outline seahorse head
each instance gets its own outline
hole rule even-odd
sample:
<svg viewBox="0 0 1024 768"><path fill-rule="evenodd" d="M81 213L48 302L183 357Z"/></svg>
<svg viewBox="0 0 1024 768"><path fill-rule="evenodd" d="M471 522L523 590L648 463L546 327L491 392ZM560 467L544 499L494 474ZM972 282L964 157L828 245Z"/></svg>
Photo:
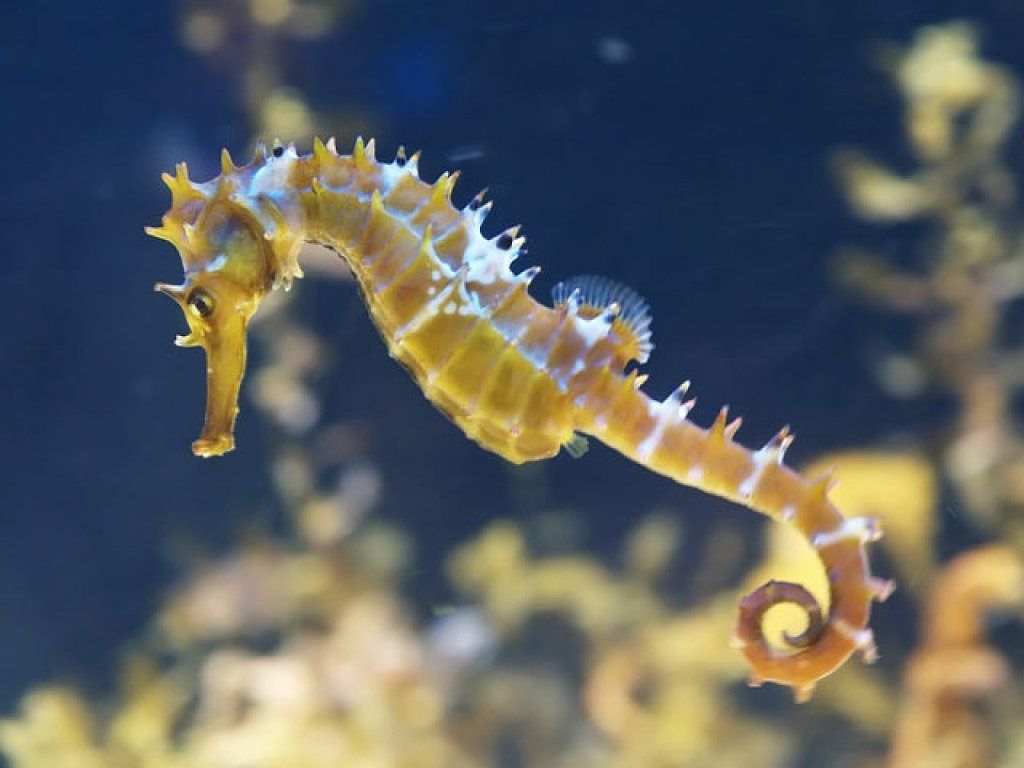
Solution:
<svg viewBox="0 0 1024 768"><path fill-rule="evenodd" d="M204 349L207 361L207 398L205 422L201 435L192 445L193 453L200 456L220 455L234 448L233 428L238 409L238 395L245 367L248 324L262 299L278 279L274 237L268 237L259 215L232 194L229 183L224 179L209 196L204 190L208 185L197 186L167 176L175 199L160 228L147 228L149 234L172 242L180 254L185 273L181 285L157 284L155 289L173 298L181 307L190 331L175 338L177 346L198 346Z"/></svg>

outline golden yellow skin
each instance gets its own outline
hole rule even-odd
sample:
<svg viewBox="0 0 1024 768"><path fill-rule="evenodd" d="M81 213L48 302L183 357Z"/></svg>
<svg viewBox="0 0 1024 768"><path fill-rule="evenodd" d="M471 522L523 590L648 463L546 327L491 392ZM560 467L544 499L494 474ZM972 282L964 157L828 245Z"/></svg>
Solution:
<svg viewBox="0 0 1024 768"><path fill-rule="evenodd" d="M553 456L579 433L590 434L635 461L673 479L745 505L801 530L819 553L833 588L827 617L806 590L795 584L769 583L743 600L735 641L755 669L753 679L789 684L801 699L857 649L870 661L875 649L867 624L872 601L884 599L891 586L870 576L865 544L881 535L873 520L843 517L827 498L828 478L808 482L781 462L791 438L785 429L756 453L732 441L739 422L728 423L725 408L710 430L689 423L681 389L659 402L640 391L637 373L624 374L627 362L647 356L635 327L610 308L564 303L552 308L536 302L526 290L533 273L512 274L510 266L522 243L513 230L486 241L479 228L488 208L478 198L460 211L450 203L454 174L427 185L416 174L416 156L382 164L360 139L349 157L317 140L309 157L280 146L238 169L224 152L221 175L204 185L189 182L183 164L175 177L165 176L174 200L160 227L146 231L174 243L181 256L186 278L181 286L156 285L181 305L191 332L176 343L204 347L208 364L206 421L192 452L204 457L231 451L239 388L244 373L247 324L267 292L302 275L295 258L302 241L318 241L336 250L352 269L372 318L393 357L409 371L430 400L479 445L517 463ZM808 612L808 628L785 649L770 647L761 630L761 615L779 601L799 604Z"/></svg>

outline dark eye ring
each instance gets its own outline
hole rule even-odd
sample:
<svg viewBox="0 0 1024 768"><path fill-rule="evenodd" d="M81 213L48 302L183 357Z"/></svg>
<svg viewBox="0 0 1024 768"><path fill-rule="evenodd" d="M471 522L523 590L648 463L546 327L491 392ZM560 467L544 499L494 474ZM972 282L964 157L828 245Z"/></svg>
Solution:
<svg viewBox="0 0 1024 768"><path fill-rule="evenodd" d="M188 297L188 304L201 318L207 318L212 314L214 307L214 303L212 298L205 290L197 289Z"/></svg>

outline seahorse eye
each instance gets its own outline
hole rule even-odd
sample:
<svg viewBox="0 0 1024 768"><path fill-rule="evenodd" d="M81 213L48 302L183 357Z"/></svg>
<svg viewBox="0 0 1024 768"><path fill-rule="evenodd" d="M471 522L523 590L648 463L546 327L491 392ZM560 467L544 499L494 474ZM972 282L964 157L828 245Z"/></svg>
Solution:
<svg viewBox="0 0 1024 768"><path fill-rule="evenodd" d="M214 307L213 298L205 291L201 289L196 289L189 297L187 301L188 305L202 318L207 318L212 314Z"/></svg>

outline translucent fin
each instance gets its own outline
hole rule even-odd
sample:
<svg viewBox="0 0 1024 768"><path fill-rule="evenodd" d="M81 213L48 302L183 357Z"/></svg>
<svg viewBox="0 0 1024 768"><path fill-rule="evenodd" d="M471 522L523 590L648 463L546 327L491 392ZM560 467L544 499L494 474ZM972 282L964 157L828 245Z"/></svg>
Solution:
<svg viewBox="0 0 1024 768"><path fill-rule="evenodd" d="M565 443L563 447L570 456L575 459L579 459L586 453L589 448L589 443L587 438L583 435L579 433L575 433L572 439Z"/></svg>
<svg viewBox="0 0 1024 768"><path fill-rule="evenodd" d="M582 316L589 317L599 315L613 304L617 304L619 312L614 321L619 329L629 332L635 345L635 359L641 363L646 362L653 347L650 327L652 318L647 302L631 288L606 277L595 275L579 275L558 283L553 289L553 298L556 309L566 305L574 294Z"/></svg>

